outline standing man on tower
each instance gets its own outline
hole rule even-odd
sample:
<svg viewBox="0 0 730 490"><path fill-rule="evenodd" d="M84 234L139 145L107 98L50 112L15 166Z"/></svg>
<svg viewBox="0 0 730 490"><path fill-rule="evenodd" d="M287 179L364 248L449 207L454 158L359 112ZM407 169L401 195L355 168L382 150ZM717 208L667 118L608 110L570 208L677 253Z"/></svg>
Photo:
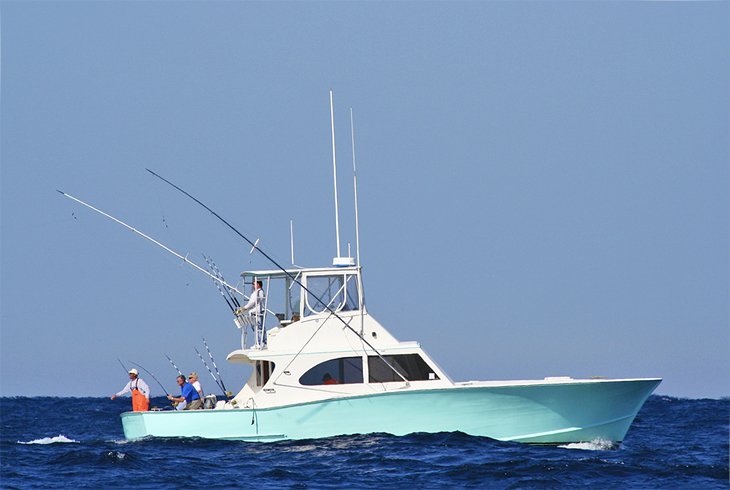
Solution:
<svg viewBox="0 0 730 490"><path fill-rule="evenodd" d="M132 405L133 411L149 411L149 401L150 391L149 387L145 381L139 378L137 369L133 369L129 370L129 378L130 380L121 391L111 396L111 400L126 393L131 392L132 400Z"/></svg>
<svg viewBox="0 0 730 490"><path fill-rule="evenodd" d="M253 291L249 298L248 302L242 307L238 308L235 312L236 315L241 315L246 311L254 321L255 328L254 328L256 340L254 345L258 348L261 344L266 345L266 334L263 330L263 320L265 299L264 292L262 288L263 284L261 280L255 280L253 286Z"/></svg>

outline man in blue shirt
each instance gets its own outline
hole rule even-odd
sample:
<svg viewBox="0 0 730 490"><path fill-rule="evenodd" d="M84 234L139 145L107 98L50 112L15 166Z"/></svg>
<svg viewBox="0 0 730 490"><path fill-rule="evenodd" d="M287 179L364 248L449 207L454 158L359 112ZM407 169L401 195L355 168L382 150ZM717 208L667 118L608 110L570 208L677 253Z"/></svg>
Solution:
<svg viewBox="0 0 730 490"><path fill-rule="evenodd" d="M177 382L181 389L181 396L177 397L167 394L168 399L174 402L181 403L185 402L184 410L195 410L203 408L203 404L199 394L191 384L186 382L186 379L184 375L179 375L177 378Z"/></svg>

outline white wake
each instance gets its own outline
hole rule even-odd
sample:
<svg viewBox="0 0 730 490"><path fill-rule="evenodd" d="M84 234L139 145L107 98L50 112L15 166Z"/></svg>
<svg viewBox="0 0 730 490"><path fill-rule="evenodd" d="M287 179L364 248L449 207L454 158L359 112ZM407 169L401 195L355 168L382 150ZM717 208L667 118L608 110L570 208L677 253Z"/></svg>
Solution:
<svg viewBox="0 0 730 490"><path fill-rule="evenodd" d="M589 442L570 443L565 445L561 445L557 447L568 449L572 449L600 451L611 450L617 446L614 442L602 439L595 439Z"/></svg>

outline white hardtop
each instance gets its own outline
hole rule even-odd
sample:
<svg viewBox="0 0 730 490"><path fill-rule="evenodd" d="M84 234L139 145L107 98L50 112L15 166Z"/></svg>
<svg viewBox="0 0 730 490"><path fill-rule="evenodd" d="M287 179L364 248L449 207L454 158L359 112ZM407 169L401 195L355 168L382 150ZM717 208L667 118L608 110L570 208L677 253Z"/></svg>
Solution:
<svg viewBox="0 0 730 490"><path fill-rule="evenodd" d="M346 267L331 267L309 268L298 268L282 270L281 269L269 270L244 271L239 275L244 278L281 278L292 277L297 278L303 275L335 273L344 273L355 274L359 273L360 267L358 266L350 266Z"/></svg>

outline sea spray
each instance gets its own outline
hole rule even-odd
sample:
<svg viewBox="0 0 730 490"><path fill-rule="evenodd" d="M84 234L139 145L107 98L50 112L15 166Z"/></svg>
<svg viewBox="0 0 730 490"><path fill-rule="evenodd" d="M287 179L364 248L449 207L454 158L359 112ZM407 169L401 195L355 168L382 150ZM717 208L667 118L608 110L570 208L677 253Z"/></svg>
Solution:
<svg viewBox="0 0 730 490"><path fill-rule="evenodd" d="M80 442L66 437L60 433L57 437L47 437L26 442L18 441L16 442L19 444L29 445L34 444L40 444L42 445L58 443L78 443Z"/></svg>

